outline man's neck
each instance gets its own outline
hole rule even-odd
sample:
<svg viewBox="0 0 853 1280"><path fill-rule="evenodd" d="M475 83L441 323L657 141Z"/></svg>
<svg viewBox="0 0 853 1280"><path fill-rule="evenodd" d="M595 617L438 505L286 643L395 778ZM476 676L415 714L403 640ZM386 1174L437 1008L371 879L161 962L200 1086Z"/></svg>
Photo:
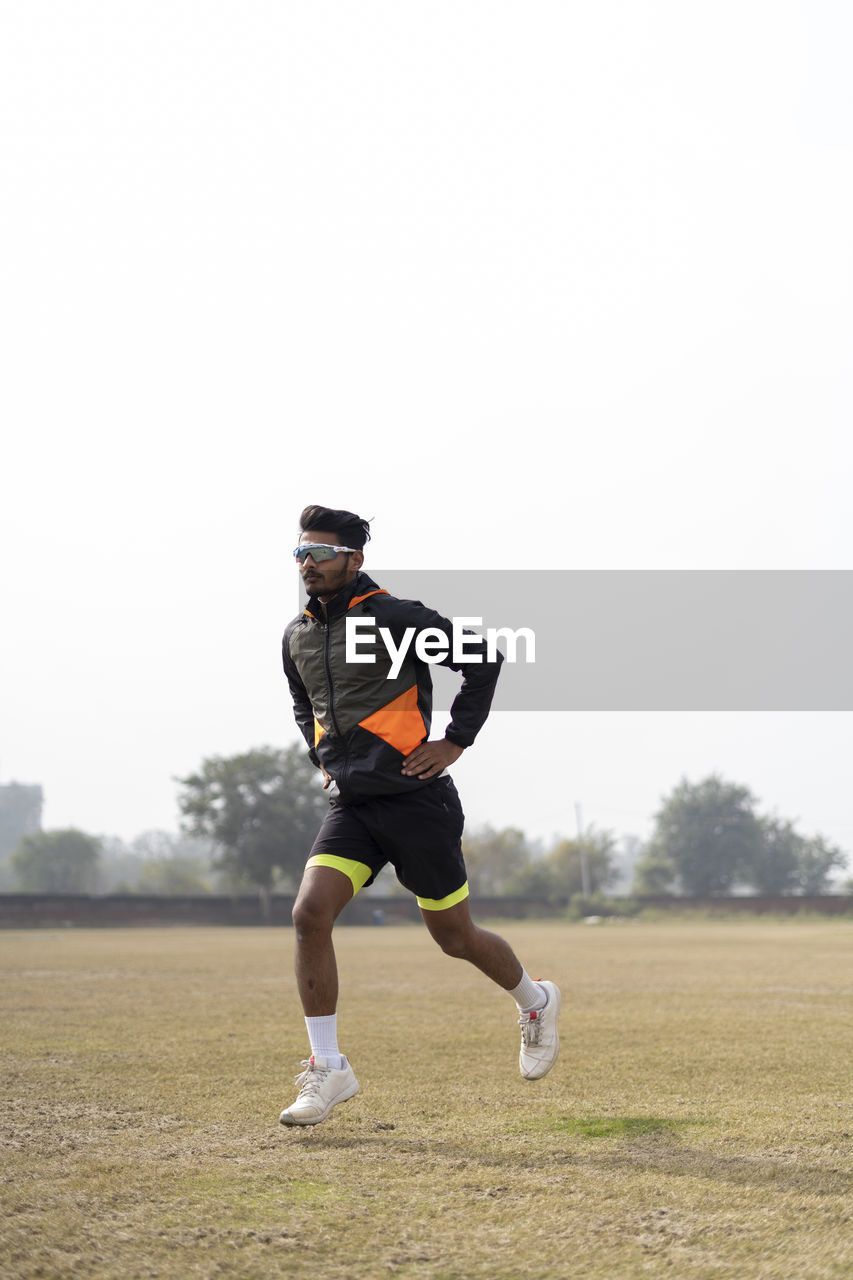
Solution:
<svg viewBox="0 0 853 1280"><path fill-rule="evenodd" d="M317 599L323 610L324 614L327 614L327 603L343 593L351 589L358 575L356 574L350 581L336 591L327 595L317 596Z"/></svg>

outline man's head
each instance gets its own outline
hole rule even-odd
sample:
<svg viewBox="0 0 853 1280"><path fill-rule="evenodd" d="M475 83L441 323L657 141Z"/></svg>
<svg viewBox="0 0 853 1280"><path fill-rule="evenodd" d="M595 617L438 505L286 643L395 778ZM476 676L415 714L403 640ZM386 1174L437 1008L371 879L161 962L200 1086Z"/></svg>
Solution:
<svg viewBox="0 0 853 1280"><path fill-rule="evenodd" d="M324 600L354 580L364 560L362 548L370 536L369 522L349 511L333 509L317 505L309 505L301 514L299 547L306 550L298 555L300 573L308 592ZM312 545L317 546L317 559L309 550Z"/></svg>

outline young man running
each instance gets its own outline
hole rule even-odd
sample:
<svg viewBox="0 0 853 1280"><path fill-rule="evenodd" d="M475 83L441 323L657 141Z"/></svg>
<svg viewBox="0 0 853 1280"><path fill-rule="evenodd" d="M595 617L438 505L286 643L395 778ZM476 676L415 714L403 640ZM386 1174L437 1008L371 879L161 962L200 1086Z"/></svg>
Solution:
<svg viewBox="0 0 853 1280"><path fill-rule="evenodd" d="M514 998L521 1028L520 1071L525 1079L540 1079L556 1061L561 993L553 982L532 981L505 939L473 924L461 844L464 817L455 785L446 771L473 742L488 715L502 659L487 661L485 641L466 634L466 661L452 660L452 622L418 602L393 598L361 571L370 524L349 511L309 505L301 514L299 545L294 552L309 598L307 608L287 626L283 641L283 663L293 699L296 720L330 792L330 808L313 845L293 911L296 942L295 970L311 1048L296 1100L280 1114L284 1125L313 1125L325 1120L334 1106L360 1091L352 1066L338 1048L336 1019L338 980L332 937L334 921L346 904L390 862L400 882L416 896L428 931L446 954L469 961ZM432 685L428 663L417 657L415 638L429 629L434 644L445 636L448 654L441 662L464 675L444 738L429 739ZM358 620L360 662L347 661L347 619ZM391 641L400 667L392 660L388 644L376 643L372 654L364 639L372 630Z"/></svg>

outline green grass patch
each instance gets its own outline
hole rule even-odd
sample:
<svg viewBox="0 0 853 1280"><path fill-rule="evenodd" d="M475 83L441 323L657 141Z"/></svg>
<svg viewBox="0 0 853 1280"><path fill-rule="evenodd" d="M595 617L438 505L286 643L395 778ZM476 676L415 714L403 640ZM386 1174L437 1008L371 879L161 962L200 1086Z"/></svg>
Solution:
<svg viewBox="0 0 853 1280"><path fill-rule="evenodd" d="M554 1121L554 1127L561 1132L577 1134L585 1138L626 1138L630 1139L648 1136L668 1135L675 1132L686 1123L665 1118L648 1116L624 1116L612 1117L596 1116L579 1118L561 1117Z"/></svg>

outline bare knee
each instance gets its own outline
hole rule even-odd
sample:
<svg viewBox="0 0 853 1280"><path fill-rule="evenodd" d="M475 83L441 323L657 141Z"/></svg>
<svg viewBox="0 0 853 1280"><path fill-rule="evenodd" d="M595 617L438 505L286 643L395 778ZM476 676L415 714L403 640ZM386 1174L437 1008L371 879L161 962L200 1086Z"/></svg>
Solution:
<svg viewBox="0 0 853 1280"><path fill-rule="evenodd" d="M292 912L292 919L299 942L314 937L330 935L337 916L353 895L353 886L349 878L338 870L322 866L307 868Z"/></svg>
<svg viewBox="0 0 853 1280"><path fill-rule="evenodd" d="M300 940L313 935L320 935L330 934L334 923L335 913L328 903L317 898L306 895L297 898L292 911L292 920L297 936Z"/></svg>
<svg viewBox="0 0 853 1280"><path fill-rule="evenodd" d="M469 959L472 952L472 930L455 927L444 929L432 929L432 935L445 954L454 958Z"/></svg>

